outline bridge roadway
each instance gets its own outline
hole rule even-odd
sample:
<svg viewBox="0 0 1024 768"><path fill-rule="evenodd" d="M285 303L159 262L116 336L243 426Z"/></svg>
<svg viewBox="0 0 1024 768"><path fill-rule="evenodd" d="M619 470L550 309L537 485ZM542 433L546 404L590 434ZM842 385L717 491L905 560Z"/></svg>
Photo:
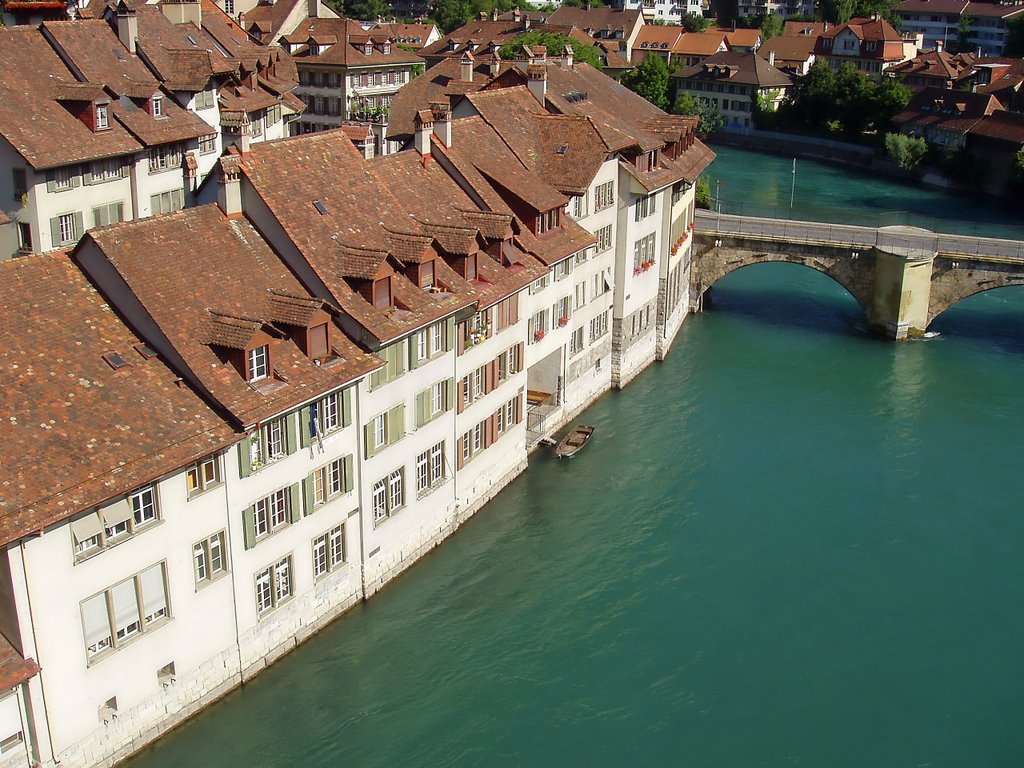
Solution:
<svg viewBox="0 0 1024 768"><path fill-rule="evenodd" d="M698 210L691 273L691 300L696 308L703 306L703 294L728 273L751 264L777 261L799 264L826 274L845 288L864 309L870 326L887 337L898 340L924 333L933 319L955 303L977 293L1012 285L1024 285L1024 241L936 233L917 228L900 226L877 228L849 225L740 216Z"/></svg>
<svg viewBox="0 0 1024 768"><path fill-rule="evenodd" d="M786 242L827 243L832 245L910 249L946 255L959 255L1024 261L1024 241L937 233L910 227L886 227L880 229L862 226L744 216L699 210L696 212L697 230L706 235L722 234L781 240Z"/></svg>

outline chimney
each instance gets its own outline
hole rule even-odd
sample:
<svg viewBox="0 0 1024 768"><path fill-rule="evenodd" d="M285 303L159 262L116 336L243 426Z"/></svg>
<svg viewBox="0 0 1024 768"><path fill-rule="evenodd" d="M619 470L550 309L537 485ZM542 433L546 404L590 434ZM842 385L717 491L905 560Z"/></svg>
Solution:
<svg viewBox="0 0 1024 768"><path fill-rule="evenodd" d="M198 0L163 0L159 5L165 16L174 24L192 23L201 28L202 23L201 6Z"/></svg>
<svg viewBox="0 0 1024 768"><path fill-rule="evenodd" d="M421 157L423 165L426 166L431 158L431 150L430 139L433 128L433 116L430 110L419 110L416 114L414 120L414 145Z"/></svg>
<svg viewBox="0 0 1024 768"><path fill-rule="evenodd" d="M500 70L501 60L500 53L496 50L495 50L489 65L489 73L492 78L498 75Z"/></svg>
<svg viewBox="0 0 1024 768"><path fill-rule="evenodd" d="M944 40L935 40L935 51L940 54L944 48Z"/></svg>
<svg viewBox="0 0 1024 768"><path fill-rule="evenodd" d="M466 82L472 82L474 73L474 58L471 53L467 50L463 55L460 62L460 80Z"/></svg>
<svg viewBox="0 0 1024 768"><path fill-rule="evenodd" d="M776 55L774 50L770 51L769 50L768 61L769 65L774 67L775 63L775 55Z"/></svg>
<svg viewBox="0 0 1024 768"><path fill-rule="evenodd" d="M573 50L571 46L567 44L564 48L563 53L564 57L565 67L571 69L573 66L573 60L574 54Z"/></svg>
<svg viewBox="0 0 1024 768"><path fill-rule="evenodd" d="M138 36L138 24L135 10L122 1L117 7L115 19L117 35L123 46L132 54L136 54L136 43Z"/></svg>
<svg viewBox="0 0 1024 768"><path fill-rule="evenodd" d="M546 64L541 63L531 64L528 65L528 87L530 91L540 103L541 105L545 105L545 99L547 83L547 69Z"/></svg>
<svg viewBox="0 0 1024 768"><path fill-rule="evenodd" d="M452 133L451 108L449 104L444 102L435 102L430 104L430 109L433 120L433 133L440 141L445 148L450 148L452 144Z"/></svg>
<svg viewBox="0 0 1024 768"><path fill-rule="evenodd" d="M485 11L480 11L478 14L478 20L481 21L486 21L487 19L487 15Z"/></svg>
<svg viewBox="0 0 1024 768"><path fill-rule="evenodd" d="M829 27L829 22L825 21L823 25L823 31L826 32L828 31Z"/></svg>
<svg viewBox="0 0 1024 768"><path fill-rule="evenodd" d="M522 21L522 26L524 30L529 30L531 27L531 19L528 15L524 15Z"/></svg>
<svg viewBox="0 0 1024 768"><path fill-rule="evenodd" d="M237 22L240 27L245 31L245 15L243 11L238 14L238 18Z"/></svg>
<svg viewBox="0 0 1024 768"><path fill-rule="evenodd" d="M321 17L321 9L320 0L307 0L307 13L308 17L313 19Z"/></svg>
<svg viewBox="0 0 1024 768"><path fill-rule="evenodd" d="M512 17L514 22L517 23L521 22L522 15L519 7L515 7L512 12Z"/></svg>
<svg viewBox="0 0 1024 768"><path fill-rule="evenodd" d="M493 7L495 8L492 8L491 17L492 22L497 22L498 20L499 13L497 7Z"/></svg>
<svg viewBox="0 0 1024 768"><path fill-rule="evenodd" d="M241 184L240 179L241 175L240 166L241 159L236 155L226 155L219 160L217 204L228 219L242 218Z"/></svg>

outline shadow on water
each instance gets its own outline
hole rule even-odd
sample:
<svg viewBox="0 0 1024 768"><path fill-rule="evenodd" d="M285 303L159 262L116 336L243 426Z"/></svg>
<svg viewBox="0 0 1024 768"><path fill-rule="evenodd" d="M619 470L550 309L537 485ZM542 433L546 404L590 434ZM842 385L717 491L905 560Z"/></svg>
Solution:
<svg viewBox="0 0 1024 768"><path fill-rule="evenodd" d="M1024 354L1024 286L1013 286L1014 290L997 289L971 297L955 305L935 319L928 330L946 337L965 339L989 345L1007 353Z"/></svg>

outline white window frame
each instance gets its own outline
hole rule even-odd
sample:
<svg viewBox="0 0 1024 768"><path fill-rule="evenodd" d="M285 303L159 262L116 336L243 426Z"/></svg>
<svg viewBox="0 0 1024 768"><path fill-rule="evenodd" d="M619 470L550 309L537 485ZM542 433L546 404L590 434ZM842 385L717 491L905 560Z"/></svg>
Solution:
<svg viewBox="0 0 1024 768"><path fill-rule="evenodd" d="M222 530L194 544L193 549L193 563L195 572L197 588L210 583L229 572L227 557L226 532Z"/></svg>
<svg viewBox="0 0 1024 768"><path fill-rule="evenodd" d="M262 345L247 351L247 371L249 375L248 381L253 382L260 381L269 377L269 345Z"/></svg>
<svg viewBox="0 0 1024 768"><path fill-rule="evenodd" d="M220 460L218 455L212 455L200 460L186 470L186 481L187 497L191 499L202 494L211 489L221 485L223 481L220 466Z"/></svg>
<svg viewBox="0 0 1024 768"><path fill-rule="evenodd" d="M169 620L171 616L167 583L167 572L166 561L161 561L80 602L80 609L87 660L90 665L99 658L118 649L135 638L141 636ZM89 644L89 632L86 620L86 605L100 599L106 612L106 628L110 632L105 636L101 636L96 642ZM154 568L160 568L160 585L162 593L161 605L148 615L146 612L146 598L142 577ZM119 627L115 609L114 592L130 583L134 593L135 607L130 616L124 617L132 620Z"/></svg>
<svg viewBox="0 0 1024 768"><path fill-rule="evenodd" d="M262 617L289 600L294 594L294 585L292 575L291 556L290 554L271 565L257 572L254 579L257 616Z"/></svg>

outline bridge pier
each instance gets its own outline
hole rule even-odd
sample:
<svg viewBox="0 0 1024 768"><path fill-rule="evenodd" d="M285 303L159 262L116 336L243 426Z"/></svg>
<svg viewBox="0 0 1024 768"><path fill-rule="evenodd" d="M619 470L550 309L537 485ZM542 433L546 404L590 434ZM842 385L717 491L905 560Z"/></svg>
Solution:
<svg viewBox="0 0 1024 768"><path fill-rule="evenodd" d="M868 315L869 325L876 331L892 341L923 336L930 319L929 310L933 263L936 254L930 250L890 242L876 245L873 296Z"/></svg>

